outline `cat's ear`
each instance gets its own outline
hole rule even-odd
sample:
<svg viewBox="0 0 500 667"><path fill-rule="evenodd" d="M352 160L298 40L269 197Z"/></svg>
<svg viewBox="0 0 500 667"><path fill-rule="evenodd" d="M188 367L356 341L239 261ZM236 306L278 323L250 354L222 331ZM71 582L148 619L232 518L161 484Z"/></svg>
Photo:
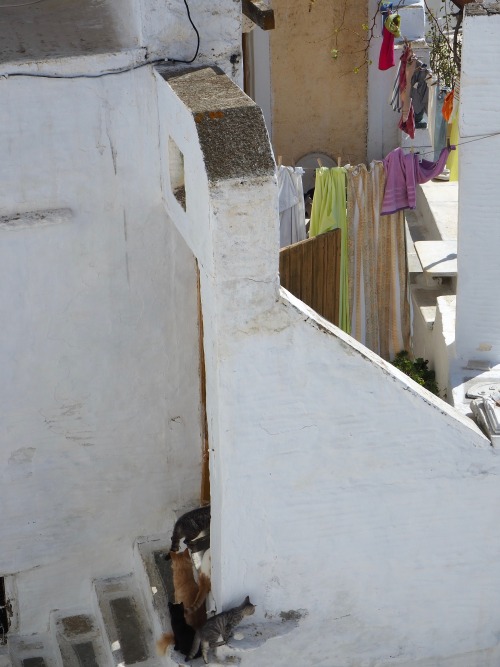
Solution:
<svg viewBox="0 0 500 667"><path fill-rule="evenodd" d="M246 605L251 604L250 601L249 596L246 596L245 601L244 599L244 604Z"/></svg>

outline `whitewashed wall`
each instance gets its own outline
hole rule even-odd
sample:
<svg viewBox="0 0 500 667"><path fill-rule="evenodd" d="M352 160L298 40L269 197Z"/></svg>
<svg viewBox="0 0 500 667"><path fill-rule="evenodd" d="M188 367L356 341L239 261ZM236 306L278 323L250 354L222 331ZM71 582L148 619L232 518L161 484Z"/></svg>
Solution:
<svg viewBox="0 0 500 667"><path fill-rule="evenodd" d="M200 36L200 50L195 65L206 64L220 66L227 75L242 86L241 21L241 2L236 0L192 0L188 3L192 21L197 28ZM183 0L140 0L139 7L141 22L141 43L148 46L150 57L165 57L190 61L195 55L197 41L196 34L189 20L186 8Z"/></svg>
<svg viewBox="0 0 500 667"><path fill-rule="evenodd" d="M500 570L496 557L500 543L497 528L500 460L474 424L408 378L277 287L278 244L275 183L272 174L210 182L203 173L208 161L195 138L198 125L190 109L184 109L167 82L159 80L160 112L182 150L191 184L186 183L187 199L194 189L208 201L178 214L165 196L172 218L200 261L205 328L212 506L212 585L218 608L226 608L249 594L257 607L256 618L265 624L291 610L302 617L297 629L254 650L236 652L244 665L319 665L452 667L497 666L500 607L496 594ZM235 156L244 148L245 140L235 144ZM231 96L231 106L237 105L237 91Z"/></svg>
<svg viewBox="0 0 500 667"><path fill-rule="evenodd" d="M82 606L88 598L92 577L121 574L132 570L132 542L138 535L171 530L175 511L195 502L199 494L201 453L195 259L167 217L161 199L158 123L155 81L150 69L97 79L59 80L16 78L1 81L0 216L42 209L71 209L70 218L60 224L34 225L29 229L0 222L1 383L0 392L0 505L2 512L0 575L16 575L21 634L46 629L49 609Z"/></svg>
<svg viewBox="0 0 500 667"><path fill-rule="evenodd" d="M219 65L233 80L239 82L242 76L241 35L241 2L237 0L192 0L188 2L191 19L198 31L200 39L199 50L196 55L197 36L189 17L184 0L75 0L51 0L50 2L0 3L0 32L2 73L13 69L5 65L34 63L58 69L58 59L65 57L76 58L75 68L87 69L85 61L77 62L82 57L122 52L142 47L141 60L169 59L190 60L196 56L195 64ZM103 70L107 63L101 62Z"/></svg>
<svg viewBox="0 0 500 667"><path fill-rule="evenodd" d="M463 31L463 45L459 119L460 137L460 176L458 242L458 277L456 331L456 352L461 361L477 360L494 365L500 360L500 332L496 285L500 279L500 265L498 258L500 231L498 224L498 212L500 204L496 162L500 143L499 135L480 140L483 136L500 132L498 109L500 101L500 84L495 64L500 55L498 36L500 25L500 15L465 16Z"/></svg>

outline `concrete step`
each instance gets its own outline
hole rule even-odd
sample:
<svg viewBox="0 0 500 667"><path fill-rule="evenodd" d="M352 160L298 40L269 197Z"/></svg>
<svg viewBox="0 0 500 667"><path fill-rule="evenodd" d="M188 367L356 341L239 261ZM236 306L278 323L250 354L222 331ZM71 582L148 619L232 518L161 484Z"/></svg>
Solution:
<svg viewBox="0 0 500 667"><path fill-rule="evenodd" d="M64 667L107 667L112 664L112 656L104 641L98 624L94 616L85 612L80 613L62 614L57 611L52 620L59 649Z"/></svg>
<svg viewBox="0 0 500 667"><path fill-rule="evenodd" d="M440 289L431 290L415 286L411 287L411 295L413 311L415 315L419 314L426 329L432 330L436 318L437 300L439 296L451 296L453 293L451 286L445 285L441 285Z"/></svg>
<svg viewBox="0 0 500 667"><path fill-rule="evenodd" d="M414 245L419 260L425 274L432 278L444 278L442 277L456 278L457 274L457 240L443 240L441 241L417 241Z"/></svg>
<svg viewBox="0 0 500 667"><path fill-rule="evenodd" d="M12 663L11 661L9 649L7 644L0 644L0 667L12 667Z"/></svg>
<svg viewBox="0 0 500 667"><path fill-rule="evenodd" d="M63 667L62 659L58 648L49 632L41 634L25 635L9 635L8 643L12 667Z"/></svg>
<svg viewBox="0 0 500 667"><path fill-rule="evenodd" d="M422 225L425 230L424 240L439 240L448 241L457 239L458 209L458 182L428 181L430 182L417 186L417 210L421 218Z"/></svg>
<svg viewBox="0 0 500 667"><path fill-rule="evenodd" d="M170 632L170 617L168 609L168 601L174 601L173 583L170 560L164 559L168 553L171 541L170 535L156 535L158 536L138 537L134 545L134 569L140 589L143 593L143 600L155 637L159 638L163 632Z"/></svg>
<svg viewBox="0 0 500 667"><path fill-rule="evenodd" d="M144 667L160 667L160 662L155 649L155 639L148 615L144 607L143 598L138 583L132 574L119 577L94 581L94 587L101 618L101 628L107 646L111 652L114 664L121 667L125 665L140 665Z"/></svg>

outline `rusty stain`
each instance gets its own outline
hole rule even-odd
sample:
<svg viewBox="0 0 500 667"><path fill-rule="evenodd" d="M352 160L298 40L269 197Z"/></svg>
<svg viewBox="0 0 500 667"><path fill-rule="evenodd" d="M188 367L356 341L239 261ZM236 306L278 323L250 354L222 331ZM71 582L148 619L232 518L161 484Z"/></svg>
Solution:
<svg viewBox="0 0 500 667"><path fill-rule="evenodd" d="M203 119L204 115L203 113L197 113L196 115L195 113L194 119L196 123L201 123Z"/></svg>
<svg viewBox="0 0 500 667"><path fill-rule="evenodd" d="M220 119L224 117L224 113L223 112L219 110L220 111L212 111L208 113L209 117L212 119Z"/></svg>

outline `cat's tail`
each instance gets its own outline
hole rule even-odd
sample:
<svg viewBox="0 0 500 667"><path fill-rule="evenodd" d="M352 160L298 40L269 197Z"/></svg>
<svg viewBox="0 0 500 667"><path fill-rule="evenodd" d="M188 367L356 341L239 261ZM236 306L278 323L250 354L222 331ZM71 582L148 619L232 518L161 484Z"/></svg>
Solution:
<svg viewBox="0 0 500 667"><path fill-rule="evenodd" d="M199 631L197 630L194 637L193 642L190 653L186 656L186 660L191 660L195 657L199 650L201 643L201 637Z"/></svg>
<svg viewBox="0 0 500 667"><path fill-rule="evenodd" d="M176 552L179 550L179 546L180 540L182 536L180 531L178 530L177 526L174 526L174 528L171 539L171 546L169 552L173 551Z"/></svg>
<svg viewBox="0 0 500 667"><path fill-rule="evenodd" d="M198 587L198 591L195 599L190 607L185 610L187 614L191 614L198 610L202 606L206 599L208 594L211 589L211 578L202 572L199 574Z"/></svg>
<svg viewBox="0 0 500 667"><path fill-rule="evenodd" d="M160 656L164 656L167 650L170 645L174 644L175 640L173 633L164 633L161 637L156 643L157 654Z"/></svg>

